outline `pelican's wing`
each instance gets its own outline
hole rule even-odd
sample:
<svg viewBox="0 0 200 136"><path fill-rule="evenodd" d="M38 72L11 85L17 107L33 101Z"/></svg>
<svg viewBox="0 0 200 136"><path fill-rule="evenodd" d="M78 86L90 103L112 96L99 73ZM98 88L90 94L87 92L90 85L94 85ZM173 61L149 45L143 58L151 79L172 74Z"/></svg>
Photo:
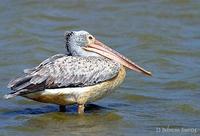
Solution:
<svg viewBox="0 0 200 136"><path fill-rule="evenodd" d="M43 63L28 72L26 72L26 75L22 77L16 79L10 82L8 86L9 87L15 92L11 93L16 95L23 94L24 94L41 90L43 90L46 88L54 88L69 87L88 86L96 84L110 79L116 76L117 75L121 65L109 59L97 57L80 57L66 56L58 57L58 58L51 61L47 61L47 63Z"/></svg>
<svg viewBox="0 0 200 136"><path fill-rule="evenodd" d="M67 56L64 54L57 54L53 56L48 58L48 59L45 60L41 63L39 63L41 64L33 68L29 69L24 69L24 73L26 73L27 74L32 72L36 70L37 69L38 69L43 66L51 62L55 61L55 60L64 56Z"/></svg>

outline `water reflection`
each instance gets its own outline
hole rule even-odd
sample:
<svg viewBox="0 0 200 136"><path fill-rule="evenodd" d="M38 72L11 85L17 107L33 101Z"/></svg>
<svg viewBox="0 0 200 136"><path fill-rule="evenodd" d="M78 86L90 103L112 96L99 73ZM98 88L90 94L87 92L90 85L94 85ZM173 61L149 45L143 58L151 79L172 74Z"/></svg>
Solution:
<svg viewBox="0 0 200 136"><path fill-rule="evenodd" d="M116 132L109 131L115 129L121 129L116 126L122 124L120 120L122 120L122 117L114 112L108 112L94 113L96 112L87 113L84 115L79 115L72 113L74 112L68 113L53 112L47 113L47 110L46 113L35 116L28 117L26 116L22 116L22 115L15 120L23 122L22 124L14 126L8 126L5 128L11 131L15 131L19 132L23 131L25 135L33 133L41 135L69 135L73 134L82 135L94 135L111 134L115 134ZM41 113L41 110L36 112ZM114 125L113 127L113 123L118 125ZM29 113L33 114L32 112Z"/></svg>

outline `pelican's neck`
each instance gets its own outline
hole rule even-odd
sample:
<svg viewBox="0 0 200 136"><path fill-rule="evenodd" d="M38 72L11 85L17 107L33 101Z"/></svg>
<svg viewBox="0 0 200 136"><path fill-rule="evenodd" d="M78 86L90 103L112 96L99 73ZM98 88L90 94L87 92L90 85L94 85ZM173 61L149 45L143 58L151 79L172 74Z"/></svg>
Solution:
<svg viewBox="0 0 200 136"><path fill-rule="evenodd" d="M72 56L79 56L86 57L93 56L100 57L104 57L96 53L87 51L83 49L79 46L69 46L69 51Z"/></svg>

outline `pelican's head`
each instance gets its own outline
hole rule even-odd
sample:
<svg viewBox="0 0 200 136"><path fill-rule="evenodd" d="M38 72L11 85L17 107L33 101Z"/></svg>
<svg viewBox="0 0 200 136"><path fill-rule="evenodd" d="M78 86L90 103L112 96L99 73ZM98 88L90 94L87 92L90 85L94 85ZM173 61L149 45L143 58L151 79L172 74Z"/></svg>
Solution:
<svg viewBox="0 0 200 136"><path fill-rule="evenodd" d="M85 31L67 31L66 33L65 31L66 47L69 53L73 56L85 56L83 57L90 56L100 56L108 58L115 61L128 68L134 71L145 74L146 75L151 75L151 72L147 71L136 64L121 54L107 46L101 42L99 41L93 36L89 33Z"/></svg>

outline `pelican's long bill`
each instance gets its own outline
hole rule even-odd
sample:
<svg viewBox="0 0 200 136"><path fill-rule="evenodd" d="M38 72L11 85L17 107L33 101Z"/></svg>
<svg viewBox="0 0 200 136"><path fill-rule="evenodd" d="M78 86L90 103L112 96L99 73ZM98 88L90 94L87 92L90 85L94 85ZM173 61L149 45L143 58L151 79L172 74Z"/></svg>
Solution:
<svg viewBox="0 0 200 136"><path fill-rule="evenodd" d="M83 48L88 51L95 52L110 59L114 60L119 63L128 68L134 71L145 74L146 75L150 76L152 75L151 72L147 71L130 60L121 54L114 50L97 40L95 40L94 43L89 44L84 47Z"/></svg>

